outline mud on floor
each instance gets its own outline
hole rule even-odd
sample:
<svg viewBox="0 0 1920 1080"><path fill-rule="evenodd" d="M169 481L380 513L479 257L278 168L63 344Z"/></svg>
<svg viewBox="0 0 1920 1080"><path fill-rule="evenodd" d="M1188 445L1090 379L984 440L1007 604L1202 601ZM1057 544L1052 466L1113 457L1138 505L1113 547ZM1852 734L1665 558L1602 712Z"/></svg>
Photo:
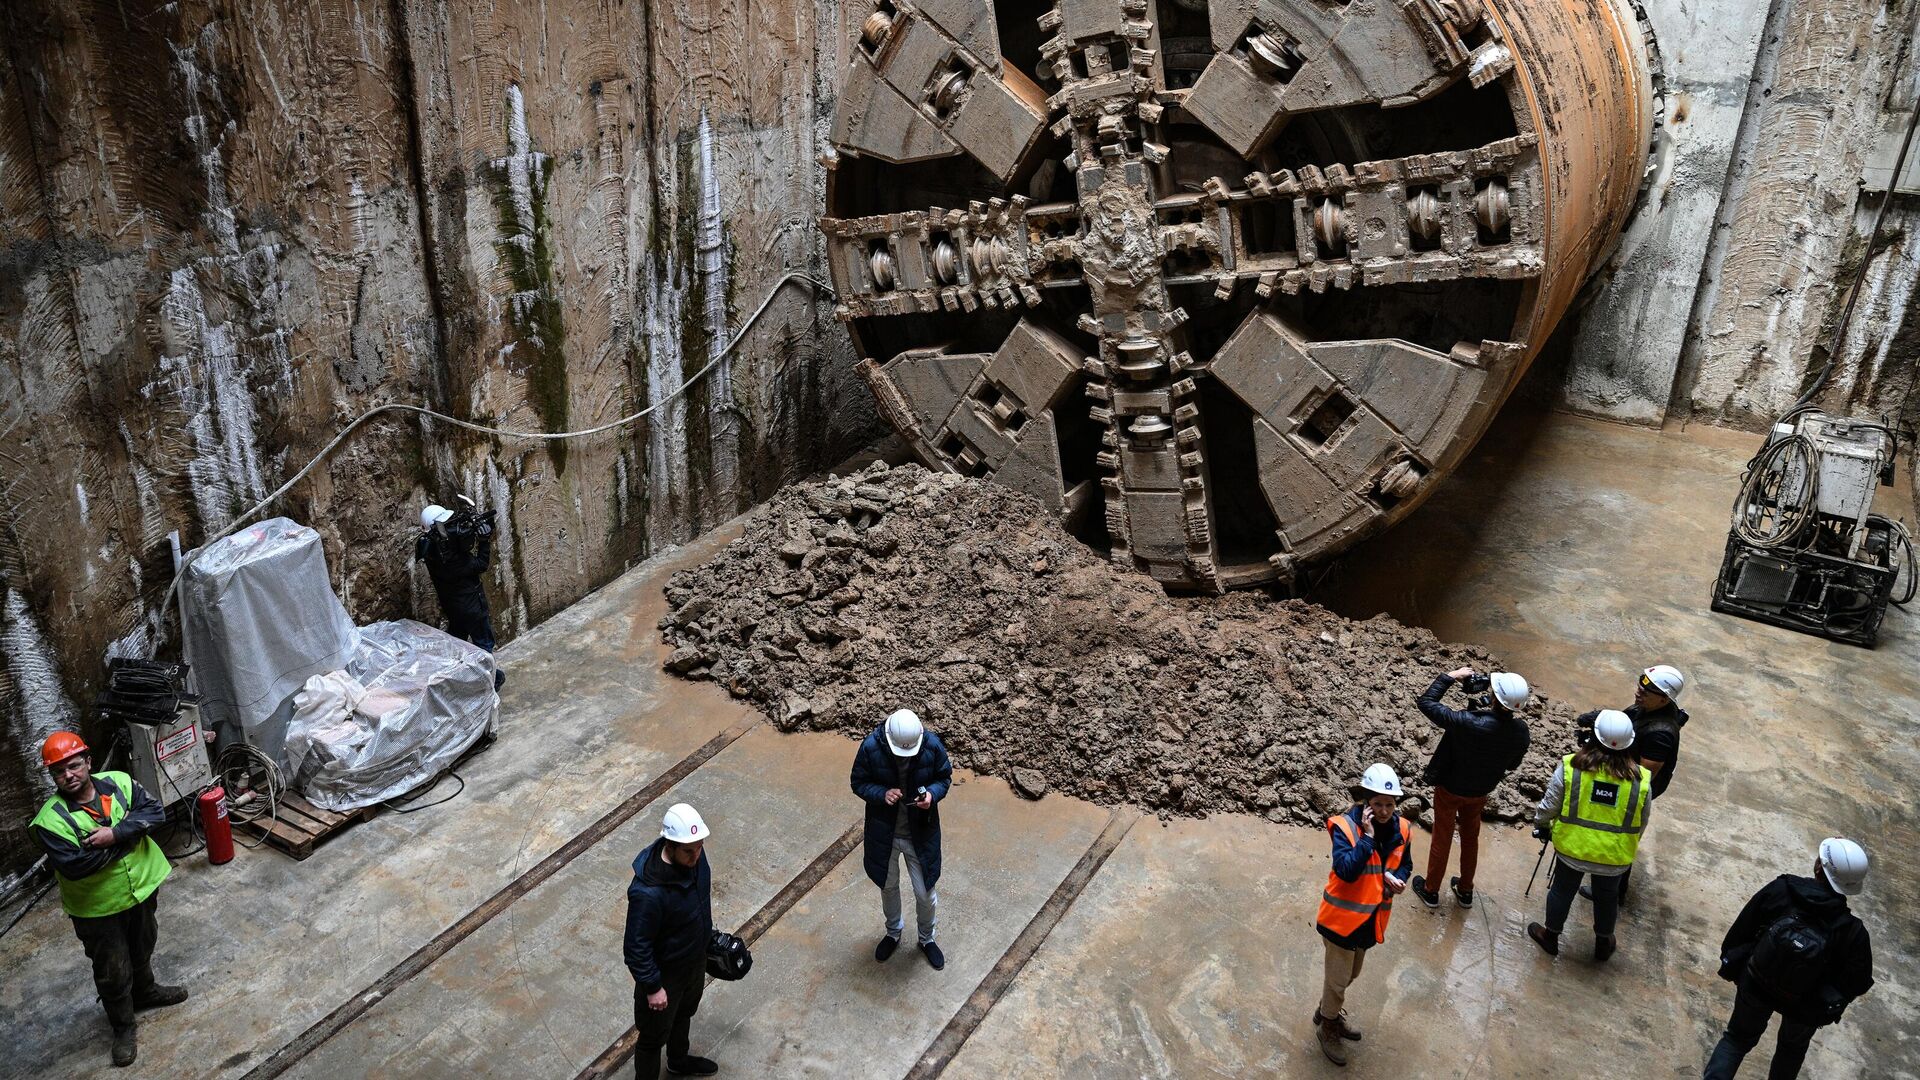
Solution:
<svg viewBox="0 0 1920 1080"><path fill-rule="evenodd" d="M1067 534L1032 498L985 481L878 463L856 476L788 487L750 518L743 535L705 564L673 575L664 590L674 611L661 622L671 672L716 682L755 704L784 729L838 730L863 736L895 708L913 708L942 736L957 764L1005 778L1029 798L1053 789L1105 804L1128 802L1162 813L1253 812L1279 823L1316 825L1349 802L1347 788L1373 760L1393 764L1412 794L1430 794L1418 776L1441 733L1414 706L1436 674L1461 666L1497 670L1496 659L1478 647L1449 645L1387 617L1353 621L1306 602L1247 592L1218 597L1173 598L1146 577L1112 565ZM1556 759L1572 748L1573 709L1537 698L1525 709L1535 748L1487 803L1491 819L1518 820L1539 797Z"/></svg>

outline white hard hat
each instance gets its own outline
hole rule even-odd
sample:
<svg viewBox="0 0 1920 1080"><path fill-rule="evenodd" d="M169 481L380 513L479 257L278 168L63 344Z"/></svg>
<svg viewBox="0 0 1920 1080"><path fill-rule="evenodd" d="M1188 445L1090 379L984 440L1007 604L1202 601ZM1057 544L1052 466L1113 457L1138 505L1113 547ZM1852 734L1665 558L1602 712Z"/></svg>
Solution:
<svg viewBox="0 0 1920 1080"><path fill-rule="evenodd" d="M1508 672L1495 672L1490 677L1491 690L1494 697L1503 707L1510 711L1517 710L1529 700L1531 692L1528 684L1524 678L1516 674Z"/></svg>
<svg viewBox="0 0 1920 1080"><path fill-rule="evenodd" d="M420 516L423 528L431 528L440 523L450 520L453 516L452 512L437 504L430 504L423 509Z"/></svg>
<svg viewBox="0 0 1920 1080"><path fill-rule="evenodd" d="M1398 798L1404 794L1400 781L1394 769L1385 763L1374 763L1366 768L1360 780L1359 787L1369 792L1387 795Z"/></svg>
<svg viewBox="0 0 1920 1080"><path fill-rule="evenodd" d="M1857 842L1843 838L1827 838L1820 843L1818 858L1828 881L1836 891L1844 895L1856 895L1862 891L1869 864L1868 856Z"/></svg>
<svg viewBox="0 0 1920 1080"><path fill-rule="evenodd" d="M885 725L886 740L890 751L897 757L912 757L918 754L923 741L924 727L922 720L911 710L901 709L888 716Z"/></svg>
<svg viewBox="0 0 1920 1080"><path fill-rule="evenodd" d="M1677 669L1668 665L1657 665L1642 671L1642 686L1650 688L1666 697L1671 701L1676 701L1683 691L1685 682L1683 674Z"/></svg>
<svg viewBox="0 0 1920 1080"><path fill-rule="evenodd" d="M690 804L678 803L669 808L663 817L661 834L665 839L677 843L688 843L707 840L708 830L699 814Z"/></svg>
<svg viewBox="0 0 1920 1080"><path fill-rule="evenodd" d="M1603 746L1613 750L1625 750L1634 743L1635 733L1631 718L1623 711L1607 709L1600 710L1594 722L1593 731L1596 738Z"/></svg>

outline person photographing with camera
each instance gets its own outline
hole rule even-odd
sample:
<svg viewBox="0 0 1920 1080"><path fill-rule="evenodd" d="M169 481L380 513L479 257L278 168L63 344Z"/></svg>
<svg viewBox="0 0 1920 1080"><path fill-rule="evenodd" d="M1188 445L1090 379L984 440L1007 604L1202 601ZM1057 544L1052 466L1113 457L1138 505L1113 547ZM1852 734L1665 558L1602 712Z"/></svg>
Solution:
<svg viewBox="0 0 1920 1080"><path fill-rule="evenodd" d="M1461 840L1460 874L1449 883L1459 907L1472 908L1480 828L1487 799L1500 782L1523 761L1531 743L1528 725L1515 714L1531 696L1526 679L1505 671L1483 676L1464 666L1437 677L1416 703L1421 712L1444 732L1422 776L1434 788L1432 837L1425 875L1412 878L1413 894L1429 909L1439 908L1438 885L1447 868L1456 823ZM1462 683L1469 700L1467 710L1455 710L1441 700L1455 682Z"/></svg>
<svg viewBox="0 0 1920 1080"><path fill-rule="evenodd" d="M1828 838L1819 845L1813 877L1780 875L1749 900L1723 940L1719 976L1737 985L1734 1009L1705 1069L1702 1080L1733 1080L1746 1054L1757 1045L1774 1013L1780 1013L1781 1023L1769 1075L1770 1080L1791 1080L1798 1075L1815 1029L1838 1022L1848 1005L1873 987L1870 935L1861 920L1849 911L1846 897L1863 891L1869 860L1859 843L1843 838Z"/></svg>
<svg viewBox="0 0 1920 1080"><path fill-rule="evenodd" d="M1410 828L1395 810L1404 793L1396 771L1383 762L1370 765L1352 790L1353 807L1328 819L1332 864L1316 920L1317 931L1324 940L1323 996L1314 1014L1318 1042L1327 1059L1339 1066L1348 1064L1344 1042L1361 1040L1362 1032L1350 1023L1343 1009L1347 991L1362 969L1367 950L1384 941L1393 896L1405 890L1412 865Z"/></svg>
<svg viewBox="0 0 1920 1080"><path fill-rule="evenodd" d="M422 534L416 541L415 558L426 566L450 634L492 653L496 649L489 605L481 578L490 566L492 525L490 514L483 514L463 496L459 497L466 505L457 513L434 503L421 511ZM504 686L505 674L495 666L495 690Z"/></svg>

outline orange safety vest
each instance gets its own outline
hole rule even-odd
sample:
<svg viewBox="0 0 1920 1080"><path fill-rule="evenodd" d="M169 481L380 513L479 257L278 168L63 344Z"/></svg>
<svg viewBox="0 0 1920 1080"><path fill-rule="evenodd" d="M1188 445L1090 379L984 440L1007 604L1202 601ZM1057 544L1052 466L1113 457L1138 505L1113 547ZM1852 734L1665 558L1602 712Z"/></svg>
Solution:
<svg viewBox="0 0 1920 1080"><path fill-rule="evenodd" d="M1377 911L1379 916L1375 923L1376 943L1383 941L1391 909L1391 896L1387 893L1383 879L1386 869L1380 852L1376 847L1356 880L1348 882L1331 870L1317 918L1318 925L1341 937L1353 934ZM1328 829L1341 831L1351 845L1357 845L1357 836L1352 822L1345 813L1328 818ZM1405 819L1396 816L1401 846L1410 843L1410 836Z"/></svg>

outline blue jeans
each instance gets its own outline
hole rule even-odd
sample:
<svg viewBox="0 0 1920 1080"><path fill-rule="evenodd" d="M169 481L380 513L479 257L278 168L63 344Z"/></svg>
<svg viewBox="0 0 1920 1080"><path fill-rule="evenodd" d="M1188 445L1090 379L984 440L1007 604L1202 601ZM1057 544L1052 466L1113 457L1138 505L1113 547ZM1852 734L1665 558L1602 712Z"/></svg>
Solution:
<svg viewBox="0 0 1920 1080"><path fill-rule="evenodd" d="M1763 1035L1774 1012L1773 1006L1760 996L1746 988L1743 982L1736 994L1734 1009L1723 1034L1706 1065L1702 1080L1732 1080L1744 1058L1757 1044ZM1791 1080L1798 1076L1815 1030L1814 1026L1788 1019L1783 1014L1771 1067L1768 1074L1769 1080Z"/></svg>

